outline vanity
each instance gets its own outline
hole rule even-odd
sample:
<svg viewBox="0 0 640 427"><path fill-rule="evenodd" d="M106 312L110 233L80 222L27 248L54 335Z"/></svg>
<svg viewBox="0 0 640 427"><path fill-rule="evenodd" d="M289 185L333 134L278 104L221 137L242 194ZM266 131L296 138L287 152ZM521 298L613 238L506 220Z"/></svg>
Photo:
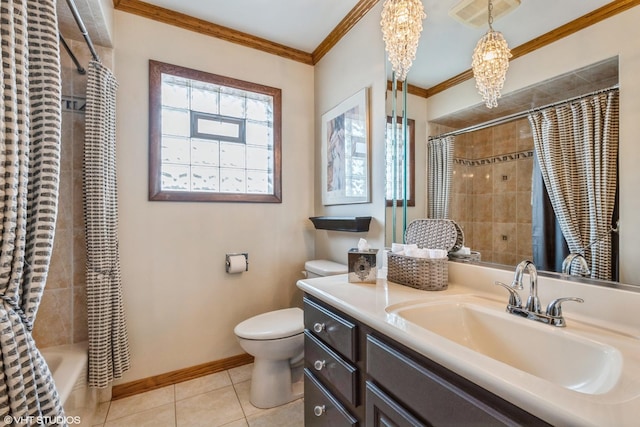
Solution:
<svg viewBox="0 0 640 427"><path fill-rule="evenodd" d="M348 283L346 275L300 280L297 286L304 291L305 335L305 426L450 425L518 425L633 426L640 415L640 321L633 318L634 307L640 307L640 293L623 287L607 288L552 278L539 277L539 297L545 304L554 299L570 296L584 299L585 303L567 305L564 309L567 327L556 327L509 314L505 309L510 295L493 281L509 282L513 276L511 271L458 263L449 263L449 289L434 292L422 291L379 279L375 285Z"/></svg>

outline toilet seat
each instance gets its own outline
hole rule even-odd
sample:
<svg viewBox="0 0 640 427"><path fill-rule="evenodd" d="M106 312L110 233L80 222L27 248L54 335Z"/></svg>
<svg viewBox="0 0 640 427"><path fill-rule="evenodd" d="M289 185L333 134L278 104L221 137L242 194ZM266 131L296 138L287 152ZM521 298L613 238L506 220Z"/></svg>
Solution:
<svg viewBox="0 0 640 427"><path fill-rule="evenodd" d="M234 333L240 338L251 340L272 340L286 338L303 333L304 327L303 311L299 308L289 308L269 312L254 316L238 324L234 329Z"/></svg>

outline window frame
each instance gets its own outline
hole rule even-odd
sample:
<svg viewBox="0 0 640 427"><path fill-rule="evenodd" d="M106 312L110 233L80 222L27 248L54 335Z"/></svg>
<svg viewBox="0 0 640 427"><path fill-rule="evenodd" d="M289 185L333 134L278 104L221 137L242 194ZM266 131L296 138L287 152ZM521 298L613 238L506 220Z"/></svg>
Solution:
<svg viewBox="0 0 640 427"><path fill-rule="evenodd" d="M408 196L407 205L409 207L415 207L415 119L407 119L407 132L409 147L408 151L409 155L409 159L408 166L409 170L408 181L410 187ZM402 207L404 204L404 199L396 199L396 206ZM386 199L386 206L388 207L393 206L393 199ZM392 117L387 115L387 129L392 123ZM402 123L402 116L397 116L396 121L399 125ZM386 197L386 186L389 184L388 177L385 177L385 199ZM386 149L386 143L388 139L385 132L385 151Z"/></svg>
<svg viewBox="0 0 640 427"><path fill-rule="evenodd" d="M153 201L219 202L278 203L282 203L282 93L281 89L196 70L153 60L149 60L149 187L148 200ZM259 194L185 191L172 191L162 190L162 97L162 74L165 74L267 95L273 97L273 194ZM191 115L194 110L189 110Z"/></svg>

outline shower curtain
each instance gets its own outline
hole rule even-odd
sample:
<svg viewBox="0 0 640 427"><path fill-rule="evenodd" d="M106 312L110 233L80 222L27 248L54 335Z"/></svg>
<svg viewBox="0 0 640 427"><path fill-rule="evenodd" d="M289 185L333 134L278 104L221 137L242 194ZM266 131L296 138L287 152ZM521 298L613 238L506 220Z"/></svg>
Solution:
<svg viewBox="0 0 640 427"><path fill-rule="evenodd" d="M618 144L618 91L614 90L583 99L579 101L532 113L529 117L533 133L535 150L542 174L554 211L571 252L583 254L589 263L592 277L611 281L611 229L616 196Z"/></svg>
<svg viewBox="0 0 640 427"><path fill-rule="evenodd" d="M100 388L106 387L114 379L121 378L130 365L130 358L123 301L118 242L118 211L117 200L115 118L117 82L110 70L97 61L91 61L88 68L86 113L85 118L86 123L83 170L83 190L87 253L87 300L89 347L89 386Z"/></svg>
<svg viewBox="0 0 640 427"><path fill-rule="evenodd" d="M427 144L427 154L428 158L427 163L427 217L434 219L444 219L448 218L448 213L450 196L451 180L453 168L454 140L455 136L448 136L429 140Z"/></svg>
<svg viewBox="0 0 640 427"><path fill-rule="evenodd" d="M0 126L2 142L0 165L0 186L2 209L2 228L0 252L0 417L8 425L42 425L66 425L63 410L48 367L36 346L31 333L44 289L52 252L57 212L60 157L61 119L61 91L57 20L55 0L22 1L2 0L0 4L0 32L2 55Z"/></svg>

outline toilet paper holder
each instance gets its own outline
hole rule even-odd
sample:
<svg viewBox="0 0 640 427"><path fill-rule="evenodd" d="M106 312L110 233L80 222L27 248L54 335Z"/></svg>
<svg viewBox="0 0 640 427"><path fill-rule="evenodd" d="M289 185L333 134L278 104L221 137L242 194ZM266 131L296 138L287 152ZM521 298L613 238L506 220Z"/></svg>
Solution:
<svg viewBox="0 0 640 427"><path fill-rule="evenodd" d="M244 256L245 260L245 270L243 271L248 271L248 253L244 252L245 253L229 253L225 255L225 269L227 273L231 272L229 271L231 266L231 257L242 256Z"/></svg>

